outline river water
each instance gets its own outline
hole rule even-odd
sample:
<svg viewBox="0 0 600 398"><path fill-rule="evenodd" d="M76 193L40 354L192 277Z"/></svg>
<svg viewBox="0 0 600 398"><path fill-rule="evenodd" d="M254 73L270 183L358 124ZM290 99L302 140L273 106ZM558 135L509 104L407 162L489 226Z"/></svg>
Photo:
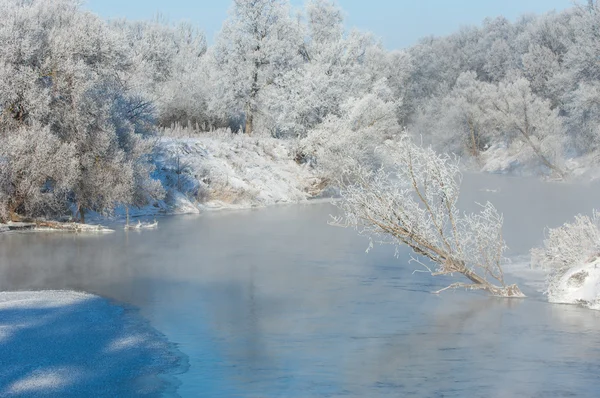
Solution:
<svg viewBox="0 0 600 398"><path fill-rule="evenodd" d="M0 238L0 290L68 289L86 291L138 308L141 315L170 341L177 344L189 365L185 373L178 375L180 397L600 397L600 313L576 307L548 304L537 290L521 285L528 298L520 300L495 299L478 293L448 292L438 296L429 293L450 284L451 280L412 272L416 267L405 250L396 256L392 247L377 247L367 255L367 240L350 230L327 226L328 215L337 211L331 204L312 204L161 218L158 230L125 233L119 226L113 235L85 236L56 233L3 234ZM465 209L475 208L474 202L492 201L505 215L505 233L512 257L523 256L543 239L544 227L562 224L578 212L589 213L600 198L598 186L555 184L517 178L465 176L462 201Z"/></svg>

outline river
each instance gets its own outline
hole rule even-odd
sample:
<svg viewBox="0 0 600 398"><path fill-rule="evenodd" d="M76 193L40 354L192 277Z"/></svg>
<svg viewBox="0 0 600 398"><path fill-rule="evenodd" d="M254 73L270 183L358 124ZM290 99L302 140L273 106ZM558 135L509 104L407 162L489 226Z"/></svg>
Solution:
<svg viewBox="0 0 600 398"><path fill-rule="evenodd" d="M596 397L600 391L600 313L573 306L547 304L543 295L527 285L521 285L528 299L495 299L478 293L446 292L439 296L429 293L449 284L451 280L414 272L408 251L379 246L367 254L368 241L351 230L327 226L328 215L337 212L334 206L326 203L270 207L266 209L204 213L198 216L161 217L158 230L126 232L117 224L115 233L104 235L77 235L57 233L4 234L0 236L0 291L62 289L90 292L139 309L139 314L183 352L188 370L177 376L180 397L323 397ZM465 209L476 209L475 202L492 201L505 215L505 235L512 258L520 258L543 239L545 226L553 227L571 219L578 212L590 213L600 197L598 186L558 184L518 178L466 176L461 203Z"/></svg>

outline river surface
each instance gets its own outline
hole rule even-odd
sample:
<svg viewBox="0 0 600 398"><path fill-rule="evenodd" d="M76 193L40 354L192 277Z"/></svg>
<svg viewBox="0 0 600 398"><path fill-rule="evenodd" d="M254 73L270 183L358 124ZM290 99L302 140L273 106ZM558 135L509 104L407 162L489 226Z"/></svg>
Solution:
<svg viewBox="0 0 600 398"><path fill-rule="evenodd" d="M495 299L478 293L448 292L438 296L429 293L448 285L452 280L412 272L418 266L409 263L409 253L401 250L396 257L393 247L376 247L367 255L368 240L348 230L327 225L328 215L337 212L331 204L312 204L161 218L158 230L125 233L117 224L115 234L86 236L57 233L0 234L0 290L70 289L90 292L139 308L140 315L185 353L189 368L178 376L178 395L188 397L600 397L600 313L578 307L548 304L539 292L522 284L528 299ZM555 184L516 178L466 176L461 202L465 209L475 209L474 202L492 201L505 215L505 233L512 257L523 256L543 239L545 226L558 226L578 212L589 213L600 200L598 186ZM523 282L509 275L510 282Z"/></svg>

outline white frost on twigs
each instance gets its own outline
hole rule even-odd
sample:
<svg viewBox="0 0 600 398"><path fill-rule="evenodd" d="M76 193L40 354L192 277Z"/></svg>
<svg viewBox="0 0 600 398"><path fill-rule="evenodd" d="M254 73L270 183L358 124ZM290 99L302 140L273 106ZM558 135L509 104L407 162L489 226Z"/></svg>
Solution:
<svg viewBox="0 0 600 398"><path fill-rule="evenodd" d="M416 254L428 260L433 265L425 267L434 275L444 275L461 274L469 280L470 284L454 284L449 288L483 289L496 296L524 297L516 285L506 286L501 265L504 260L503 253L506 248L501 231L503 219L491 203L486 203L478 214L461 214L456 205L458 200L461 181L458 159L438 154L430 148L425 148L415 145L408 137L404 136L394 141L388 141L381 150L385 152L386 165L376 170L366 169L358 165L351 174L356 177L353 181L344 185L341 192L343 200L337 205L345 214L345 218L336 220L337 224L354 227L362 234L374 236L383 243L408 245Z"/></svg>

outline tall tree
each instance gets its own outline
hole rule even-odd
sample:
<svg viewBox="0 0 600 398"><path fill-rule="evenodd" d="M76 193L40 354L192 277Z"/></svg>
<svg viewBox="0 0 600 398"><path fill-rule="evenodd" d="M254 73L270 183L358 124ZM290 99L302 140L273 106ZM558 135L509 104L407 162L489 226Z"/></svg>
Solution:
<svg viewBox="0 0 600 398"><path fill-rule="evenodd" d="M253 133L257 119L266 112L264 94L269 86L280 84L280 80L285 73L298 65L301 60L299 51L302 41L298 26L290 17L288 2L284 0L235 0L228 19L226 20L218 37L214 52L215 59L219 70L218 79L223 97L220 106L222 112L230 116L243 115L245 120L245 133L249 135Z"/></svg>
<svg viewBox="0 0 600 398"><path fill-rule="evenodd" d="M558 114L558 110L552 108L550 102L537 96L532 92L529 82L523 78L518 78L513 81L502 82L498 85L497 90L492 99L492 112L497 124L498 134L503 138L510 140L519 140L531 149L535 158L539 159L543 165L561 177L565 176L564 172L557 163L562 154L564 139L564 129L563 122Z"/></svg>

